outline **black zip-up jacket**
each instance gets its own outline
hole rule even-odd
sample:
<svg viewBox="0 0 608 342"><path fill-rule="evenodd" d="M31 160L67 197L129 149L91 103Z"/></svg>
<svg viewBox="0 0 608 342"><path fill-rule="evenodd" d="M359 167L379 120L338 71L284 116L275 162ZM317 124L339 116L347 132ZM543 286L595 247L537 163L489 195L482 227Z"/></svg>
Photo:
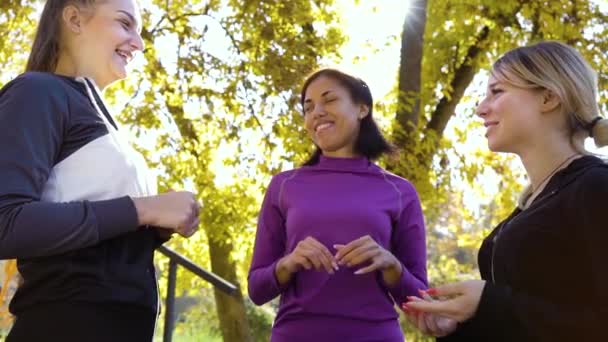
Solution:
<svg viewBox="0 0 608 342"><path fill-rule="evenodd" d="M124 184L116 184L122 175L112 173L113 167L120 164L127 171L131 162L126 155L122 155L109 133L115 124L91 82L47 73L26 73L7 84L0 93L0 259L16 258L23 281L10 304L10 311L16 315L29 308L49 302L70 301L137 305L157 311L157 290L152 258L159 241L156 230L138 227L136 210L130 197L121 193ZM104 200L85 199L63 202L44 201L44 197L55 190L55 195L68 187L77 191L84 187ZM63 169L59 175L58 165L63 162ZM123 179L127 184L131 179Z"/></svg>
<svg viewBox="0 0 608 342"><path fill-rule="evenodd" d="M608 166L597 157L585 156L574 161L566 168L555 174L542 192L526 210L517 209L484 240L479 252L478 259L481 276L486 282L478 309L474 317L460 325L454 334L436 340L445 342L466 341L508 341L515 342L538 341L556 342L563 341L608 341L608 229Z"/></svg>

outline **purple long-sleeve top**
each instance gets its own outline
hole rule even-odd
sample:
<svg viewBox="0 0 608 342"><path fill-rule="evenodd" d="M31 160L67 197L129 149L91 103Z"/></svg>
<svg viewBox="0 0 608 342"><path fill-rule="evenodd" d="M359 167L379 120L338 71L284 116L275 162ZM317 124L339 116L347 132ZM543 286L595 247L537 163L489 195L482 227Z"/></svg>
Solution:
<svg viewBox="0 0 608 342"><path fill-rule="evenodd" d="M417 295L417 290L427 288L425 229L420 203L414 187L406 180L387 172L365 158L333 158L322 156L318 164L280 173L272 178L264 199L259 218L253 257L248 279L250 297L254 303L261 305L280 295L280 305L272 332L272 342L323 341L367 341L402 342L403 338L394 304L404 302L407 295ZM332 254L336 253L334 244L345 244L368 234L380 245L391 252L402 264L402 273L398 283L392 287L385 284L380 271L359 275L353 273L362 266L350 268L343 266L333 275L323 271L303 270L295 274L289 282L281 286L276 278L275 269L278 260L293 251L300 241L311 236L327 247Z"/></svg>

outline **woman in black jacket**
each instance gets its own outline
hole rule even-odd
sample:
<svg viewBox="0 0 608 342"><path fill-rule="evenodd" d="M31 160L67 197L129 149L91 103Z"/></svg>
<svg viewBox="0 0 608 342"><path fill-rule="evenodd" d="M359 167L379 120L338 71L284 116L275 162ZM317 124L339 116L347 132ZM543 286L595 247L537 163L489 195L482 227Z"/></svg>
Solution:
<svg viewBox="0 0 608 342"><path fill-rule="evenodd" d="M7 338L7 342L34 341L152 341L159 304L153 261L154 250L173 231L188 237L197 230L199 206L193 193L182 191L156 195L156 181L152 178L143 158L122 136L122 132L102 100L102 90L127 75L127 66L136 52L144 50L140 35L141 19L136 0L48 0L42 13L25 73L17 77L0 90L0 222L0 259L16 259L23 280L10 304L10 309L17 319Z"/></svg>
<svg viewBox="0 0 608 342"><path fill-rule="evenodd" d="M585 150L584 139L592 136L597 146L608 145L608 121L599 116L596 74L575 49L558 42L542 42L509 51L493 65L486 97L478 106L477 113L484 121L489 148L493 151L514 153L519 156L528 174L531 184L522 194L518 208L483 241L478 258L482 279L441 286L423 293L423 298L411 298L404 306L409 318L423 331L436 336L444 336L440 341L596 341L606 339L605 326L608 322L608 226L606 222L606 197L608 193L608 165Z"/></svg>

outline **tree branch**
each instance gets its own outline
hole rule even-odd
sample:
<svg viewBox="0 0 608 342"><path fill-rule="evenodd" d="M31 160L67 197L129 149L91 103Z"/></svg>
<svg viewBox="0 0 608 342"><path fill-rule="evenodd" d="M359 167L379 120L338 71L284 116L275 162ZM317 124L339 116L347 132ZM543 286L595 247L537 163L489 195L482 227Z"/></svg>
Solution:
<svg viewBox="0 0 608 342"><path fill-rule="evenodd" d="M456 106L460 101L466 89L472 80L478 70L475 62L484 50L485 41L489 38L489 26L484 26L477 36L476 42L469 47L465 58L456 71L450 85L452 90L451 94L444 96L439 102L431 116L431 119L427 125L426 129L435 131L437 136L442 136L449 120L453 114ZM427 139L428 135L424 137Z"/></svg>

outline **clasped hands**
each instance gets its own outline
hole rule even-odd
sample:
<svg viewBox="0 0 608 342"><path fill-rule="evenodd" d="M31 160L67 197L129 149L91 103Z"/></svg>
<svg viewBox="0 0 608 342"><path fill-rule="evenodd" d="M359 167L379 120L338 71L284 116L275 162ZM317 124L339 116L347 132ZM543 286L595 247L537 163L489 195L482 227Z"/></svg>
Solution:
<svg viewBox="0 0 608 342"><path fill-rule="evenodd" d="M197 200L195 195L188 191L175 191L171 190L167 192L152 196L132 198L137 213L139 226L148 225L158 227L157 231L164 237L168 237L175 232L184 237L190 237L197 231L200 221L199 216L201 208L203 204Z"/></svg>
<svg viewBox="0 0 608 342"><path fill-rule="evenodd" d="M474 316L479 304L485 283L483 280L470 280L441 286L424 291L419 289L419 296L409 296L407 302L403 303L402 307L409 321L425 334L440 337L448 335L455 331L458 323L462 323Z"/></svg>
<svg viewBox="0 0 608 342"><path fill-rule="evenodd" d="M292 252L280 260L278 267L283 268L291 274L293 274L303 269L308 270L326 271L330 274L334 274L338 270L340 266L355 267L366 263L370 263L354 272L358 275L369 273L378 270L382 271L386 281L390 283L394 281L396 282L401 274L401 263L393 254L382 247L372 238L368 235L362 237L345 244L337 244L333 246L337 252L333 255L328 248L313 237L309 237L300 241Z"/></svg>

